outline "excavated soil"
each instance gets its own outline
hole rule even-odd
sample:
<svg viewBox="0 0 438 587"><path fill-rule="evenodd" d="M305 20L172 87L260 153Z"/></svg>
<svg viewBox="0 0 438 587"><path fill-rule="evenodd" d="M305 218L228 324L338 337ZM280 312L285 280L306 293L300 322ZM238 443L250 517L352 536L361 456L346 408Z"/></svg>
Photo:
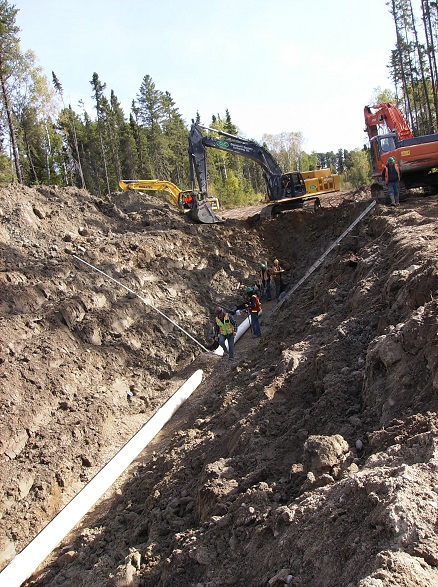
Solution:
<svg viewBox="0 0 438 587"><path fill-rule="evenodd" d="M195 226L164 200L129 192L101 200L75 188L0 188L0 495L0 569L5 567L147 421L195 370L203 369L203 382L167 425L25 585L60 587L277 587L429 587L438 584L438 502L437 197L411 197L398 208L376 205L280 305L263 303L262 337L256 340L248 330L236 346L236 362L206 353L162 314L207 346L215 305L233 306L241 301L240 285L253 282L260 261L278 257L286 268L286 281L293 287L370 203L369 189L324 197L320 210L294 210L271 220L259 220L258 208L227 213L224 224Z"/></svg>

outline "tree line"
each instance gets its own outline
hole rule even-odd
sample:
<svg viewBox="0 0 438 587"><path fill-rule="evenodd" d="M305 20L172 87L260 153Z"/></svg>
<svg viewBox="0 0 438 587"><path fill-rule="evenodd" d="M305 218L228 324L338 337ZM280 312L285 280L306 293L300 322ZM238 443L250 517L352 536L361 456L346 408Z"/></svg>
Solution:
<svg viewBox="0 0 438 587"><path fill-rule="evenodd" d="M437 58L438 36L438 2L434 0L416 0L415 9L411 0L390 0L388 4L394 23L396 40L395 47L392 51L388 67L394 86L393 101L404 111L414 135L417 136L436 133L438 128L438 79Z"/></svg>
<svg viewBox="0 0 438 587"><path fill-rule="evenodd" d="M172 181L182 189L192 188L187 151L188 129L170 93L158 89L150 76L145 74L127 117L114 91L106 92L106 85L95 71L90 81L90 89L95 111L93 119L86 111L83 102L79 102L77 111L65 102L62 82L53 71L50 82L43 74L32 51L21 52L16 16L18 11L8 0L0 0L0 81L2 97L0 109L0 186L15 182L27 185L53 184L61 186L74 185L102 197L116 190L120 179L156 179ZM385 90L376 94L376 100L392 101L405 106L416 131L435 125L438 116L436 86L437 3L430 0L421 0L424 29L424 34L418 34L410 0L392 0L390 10L395 18L397 43L389 64L396 92ZM303 149L304 138L301 132L285 132L277 135L266 134L262 138L263 144L275 157L284 171L306 171L321 166L340 174L344 187L356 187L372 180L366 149L350 151L340 149L336 152L307 154ZM208 173L211 196L219 196L224 207L259 201L266 190L260 167L250 160L211 148L208 155ZM233 134L240 132L226 109L223 115L213 115L208 126Z"/></svg>

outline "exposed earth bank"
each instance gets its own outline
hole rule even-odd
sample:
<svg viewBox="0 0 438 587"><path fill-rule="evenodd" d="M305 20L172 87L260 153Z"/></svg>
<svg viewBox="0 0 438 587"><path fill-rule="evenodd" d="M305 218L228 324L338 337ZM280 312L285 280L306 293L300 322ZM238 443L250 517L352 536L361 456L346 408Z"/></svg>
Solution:
<svg viewBox="0 0 438 587"><path fill-rule="evenodd" d="M370 203L369 189L324 198L320 210L293 210L271 221L232 212L222 225L194 225L161 199L129 192L100 200L77 188L0 188L0 517L0 568L4 567L143 425L165 400L199 367L204 371L203 383L160 434L25 585L49 586L240 587L428 587L438 584L438 492L437 197L411 197L398 208L377 205L327 256L324 261L280 306L263 304L261 340L246 334L237 345L235 363L207 354L162 314L181 326L206 346L215 305L233 306L239 301L241 283L253 283L259 262L278 257L286 268L286 281L293 287ZM86 261L141 296L143 300L78 260Z"/></svg>

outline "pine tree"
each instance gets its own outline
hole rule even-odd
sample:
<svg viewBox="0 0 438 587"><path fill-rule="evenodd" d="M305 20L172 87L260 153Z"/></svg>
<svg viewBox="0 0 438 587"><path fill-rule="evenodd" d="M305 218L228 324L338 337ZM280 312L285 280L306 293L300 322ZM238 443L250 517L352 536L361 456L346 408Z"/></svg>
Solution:
<svg viewBox="0 0 438 587"><path fill-rule="evenodd" d="M142 126L145 130L151 163L154 176L158 178L166 177L168 174L168 167L164 152L165 150L165 142L163 139L162 124L164 116L163 103L162 99L163 95L161 91L157 89L152 79L149 75L145 75L142 82L137 99L139 107L139 119Z"/></svg>
<svg viewBox="0 0 438 587"><path fill-rule="evenodd" d="M67 121L68 120L70 124L70 128L73 136L73 142L77 160L74 159L67 137L66 145L68 154L70 159L77 167L81 183L82 188L86 189L86 185L83 173L77 137L74 113L70 105L69 104ZM62 101L65 110L64 96L63 98L63 89L61 84L54 72L52 70L52 78L53 84Z"/></svg>
<svg viewBox="0 0 438 587"><path fill-rule="evenodd" d="M438 6L436 2L431 2L431 0L421 0L422 12L422 16L425 34L426 44L426 53L429 65L430 79L435 115L435 127L438 128L438 77L437 60L436 56L438 43ZM432 8L436 8L433 14Z"/></svg>

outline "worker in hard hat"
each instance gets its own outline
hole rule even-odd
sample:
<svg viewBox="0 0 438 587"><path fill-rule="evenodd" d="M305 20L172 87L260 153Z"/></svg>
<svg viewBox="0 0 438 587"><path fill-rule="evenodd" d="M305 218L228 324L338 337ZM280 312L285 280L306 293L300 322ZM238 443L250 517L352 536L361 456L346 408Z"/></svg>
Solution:
<svg viewBox="0 0 438 587"><path fill-rule="evenodd" d="M395 158L391 156L388 158L387 165L384 167L382 175L385 185L387 186L391 204L393 206L399 206L399 183L401 178L400 171Z"/></svg>
<svg viewBox="0 0 438 587"><path fill-rule="evenodd" d="M261 330L258 315L261 309L261 304L258 295L253 291L250 295L249 301L246 307L248 313L250 318L251 328L253 334L257 337L261 337Z"/></svg>
<svg viewBox="0 0 438 587"><path fill-rule="evenodd" d="M284 270L281 266L278 259L275 259L273 263L272 269L271 271L274 282L276 294L276 298L278 299L281 293L283 284L282 275L284 272Z"/></svg>
<svg viewBox="0 0 438 587"><path fill-rule="evenodd" d="M271 271L264 262L260 264L259 276L261 287L261 298L263 298L263 294L265 291L266 295L267 301L271 301Z"/></svg>
<svg viewBox="0 0 438 587"><path fill-rule="evenodd" d="M237 324L233 317L222 308L223 307L218 306L215 311L215 339L223 349L225 354L228 354L230 360L234 360L234 338L237 332Z"/></svg>

